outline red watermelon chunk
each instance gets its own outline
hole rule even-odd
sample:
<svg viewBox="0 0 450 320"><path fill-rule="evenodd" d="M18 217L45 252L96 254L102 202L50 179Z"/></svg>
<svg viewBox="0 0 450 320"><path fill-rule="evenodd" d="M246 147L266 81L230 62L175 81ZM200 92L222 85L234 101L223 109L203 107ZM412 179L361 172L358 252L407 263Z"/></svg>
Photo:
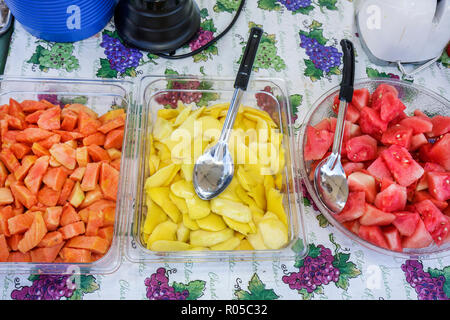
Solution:
<svg viewBox="0 0 450 320"><path fill-rule="evenodd" d="M365 198L367 202L371 203L375 200L376 192L377 192L375 179L371 175L361 172L354 172L348 176L347 180L348 182L349 190L354 192L361 191L365 192Z"/></svg>
<svg viewBox="0 0 450 320"><path fill-rule="evenodd" d="M376 110L380 110L381 109L381 105L382 99L385 94L389 93L393 94L395 98L398 98L398 92L396 88L390 85L386 84L380 84L375 90L372 95L372 108Z"/></svg>
<svg viewBox="0 0 450 320"><path fill-rule="evenodd" d="M381 121L382 120L388 122L395 119L395 118L403 112L406 108L406 107L397 97L397 96L392 93L385 93L382 97L379 103L380 103L380 111L379 109Z"/></svg>
<svg viewBox="0 0 450 320"><path fill-rule="evenodd" d="M430 234L433 239L437 245L441 245L446 238L450 230L450 224L446 217L442 213L430 200L425 200L414 204L421 217L424 223L426 229Z"/></svg>
<svg viewBox="0 0 450 320"><path fill-rule="evenodd" d="M370 99L370 93L368 89L366 88L362 88L360 89L355 89L353 93L352 102L351 100L351 105L356 107L359 111L360 110L364 107L369 105Z"/></svg>
<svg viewBox="0 0 450 320"><path fill-rule="evenodd" d="M359 120L360 114L359 110L354 106L352 104L348 104L346 112L346 120L349 121L353 123L355 123ZM338 114L339 110L339 105L340 103L339 96L336 96L334 100L334 102L332 108L335 113Z"/></svg>
<svg viewBox="0 0 450 320"><path fill-rule="evenodd" d="M427 178L429 193L436 199L440 201L445 201L450 199L450 172L427 172Z"/></svg>
<svg viewBox="0 0 450 320"><path fill-rule="evenodd" d="M331 131L331 123L329 118L322 119L319 123L314 126L315 129L321 131L319 130L324 130Z"/></svg>
<svg viewBox="0 0 450 320"><path fill-rule="evenodd" d="M413 183L420 178L424 174L424 170L412 157L408 150L402 147L395 145L391 145L388 149L384 150L381 155L386 164L394 178L400 185L404 186L408 186Z"/></svg>
<svg viewBox="0 0 450 320"><path fill-rule="evenodd" d="M425 191L416 191L414 196L413 203L417 203L422 201L425 200L430 200L439 210L443 210L447 208L448 207L448 203L445 201L440 201L435 199L429 192Z"/></svg>
<svg viewBox="0 0 450 320"><path fill-rule="evenodd" d="M429 246L433 241L433 239L430 234L425 227L424 222L420 219L419 218L417 225L417 226L414 232L411 236L405 237L402 240L402 247L405 248L424 248Z"/></svg>
<svg viewBox="0 0 450 320"><path fill-rule="evenodd" d="M400 252L402 252L403 248L402 249L401 238L399 232L394 226L387 226L389 227L385 227L382 229L386 240L390 249L390 250Z"/></svg>
<svg viewBox="0 0 450 320"><path fill-rule="evenodd" d="M450 132L450 117L438 115L431 118L432 125L433 125L432 134L433 138L447 133Z"/></svg>
<svg viewBox="0 0 450 320"><path fill-rule="evenodd" d="M430 156L432 162L436 162L441 165L446 169L444 170L450 171L450 133L446 133L443 137L436 142L434 144L429 152L429 158Z"/></svg>
<svg viewBox="0 0 450 320"><path fill-rule="evenodd" d="M342 223L345 222L354 220L360 218L364 214L365 202L365 193L361 191L359 192L350 192L345 206L343 210L339 214L335 215L336 220Z"/></svg>
<svg viewBox="0 0 450 320"><path fill-rule="evenodd" d="M382 191L377 194L374 203L376 207L383 211L388 212L392 212L404 210L407 200L407 192L406 187L396 184L392 184Z"/></svg>
<svg viewBox="0 0 450 320"><path fill-rule="evenodd" d="M344 162L343 167L344 171L347 177L352 173L358 171L359 171L364 168L364 164L360 162L353 162L349 161L345 163Z"/></svg>
<svg viewBox="0 0 450 320"><path fill-rule="evenodd" d="M421 134L413 135L411 138L411 143L409 149L411 151L415 151L421 147L422 146L427 144L429 142L423 133L419 133Z"/></svg>
<svg viewBox="0 0 450 320"><path fill-rule="evenodd" d="M432 121L427 118L426 118L419 116L411 116L413 117L408 117L401 120L399 124L403 126L408 127L412 129L414 134L424 133L429 132L431 132L433 128L433 124Z"/></svg>
<svg viewBox="0 0 450 320"><path fill-rule="evenodd" d="M363 107L361 110L359 124L362 132L370 135L376 138L380 138L383 132L387 130L388 123L380 118L379 113L375 110L371 108L367 107Z"/></svg>
<svg viewBox="0 0 450 320"><path fill-rule="evenodd" d="M398 145L409 149L411 144L411 140L413 135L413 129L411 128L400 125L394 125L386 130L383 134L381 138L381 142L386 145Z"/></svg>
<svg viewBox="0 0 450 320"><path fill-rule="evenodd" d="M358 233L359 237L377 246L387 249L389 249L389 246L380 227L376 226L368 226L360 225Z"/></svg>
<svg viewBox="0 0 450 320"><path fill-rule="evenodd" d="M383 226L391 224L395 219L396 218L394 214L382 211L371 205L366 203L365 206L364 214L360 217L359 221L361 225L370 226L375 225L379 226Z"/></svg>
<svg viewBox="0 0 450 320"><path fill-rule="evenodd" d="M398 212L394 213L396 217L392 224L398 229L399 233L403 236L411 236L414 232L420 219L420 218L419 214L415 212L411 212L401 211L403 212Z"/></svg>
<svg viewBox="0 0 450 320"><path fill-rule="evenodd" d="M334 134L326 130L316 130L313 126L308 126L306 130L307 139L304 152L305 161L322 159L325 154L332 145Z"/></svg>
<svg viewBox="0 0 450 320"><path fill-rule="evenodd" d="M378 157L375 161L373 161L371 165L367 168L367 171L373 176L379 180L383 180L383 178L387 178L391 180L393 180L393 178L391 174L382 157Z"/></svg>
<svg viewBox="0 0 450 320"><path fill-rule="evenodd" d="M364 135L356 137L349 139L346 144L347 158L350 160L355 162L372 160L377 157L377 141L369 135Z"/></svg>

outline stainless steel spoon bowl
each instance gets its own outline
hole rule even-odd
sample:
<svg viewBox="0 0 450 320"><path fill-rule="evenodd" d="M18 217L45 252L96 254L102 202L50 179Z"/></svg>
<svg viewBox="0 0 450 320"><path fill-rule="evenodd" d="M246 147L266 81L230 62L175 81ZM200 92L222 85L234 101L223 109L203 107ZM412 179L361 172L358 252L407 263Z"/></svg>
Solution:
<svg viewBox="0 0 450 320"><path fill-rule="evenodd" d="M353 45L349 40L343 39L340 43L342 47L344 55L343 59L344 63L343 77L339 97L340 102L336 128L333 143L332 154L320 162L317 166L314 173L314 185L321 201L328 210L334 213L339 213L344 208L348 198L349 190L346 175L341 163L341 152L347 106L352 101L354 80L355 67L354 50Z"/></svg>
<svg viewBox="0 0 450 320"><path fill-rule="evenodd" d="M193 182L195 191L200 198L204 200L209 200L217 196L227 188L233 178L234 172L234 164L228 146L228 142L240 104L241 99L244 93L247 88L253 64L263 32L261 28L254 27L251 30L234 86L235 90L226 116L221 135L217 143L212 147L207 150L198 158L194 167L193 178Z"/></svg>

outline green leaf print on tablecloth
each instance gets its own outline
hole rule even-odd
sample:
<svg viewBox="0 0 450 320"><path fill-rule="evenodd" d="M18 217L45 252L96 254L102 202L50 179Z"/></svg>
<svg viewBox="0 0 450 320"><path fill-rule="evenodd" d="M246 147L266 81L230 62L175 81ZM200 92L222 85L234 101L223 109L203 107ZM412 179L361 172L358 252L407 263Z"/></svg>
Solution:
<svg viewBox="0 0 450 320"><path fill-rule="evenodd" d="M85 294L94 292L100 289L95 277L91 275L30 275L28 280L32 282L32 286L16 286L16 289L11 292L11 299L18 300L59 300L64 298L68 300L82 300Z"/></svg>
<svg viewBox="0 0 450 320"><path fill-rule="evenodd" d="M237 10L241 2L241 0L217 0L216 4L214 6L213 10L216 12L227 12L231 13Z"/></svg>
<svg viewBox="0 0 450 320"><path fill-rule="evenodd" d="M138 49L126 47L121 41L118 35L117 31L112 31L105 29L102 33L102 41L100 45L104 50L105 58L100 58L100 67L97 71L96 76L102 78L136 77L140 73L136 69L141 66L149 63L156 64L155 60L159 58L155 55L150 53L145 55L140 51Z"/></svg>
<svg viewBox="0 0 450 320"><path fill-rule="evenodd" d="M334 235L330 233L329 240L335 247L334 253L328 248L321 244L318 245L311 243L308 248L308 255L303 259L296 259L294 266L299 271L293 272L288 272L285 269L285 274L282 278L283 282L288 285L290 289L295 290L301 295L303 299L308 300L313 298L317 295L323 294L324 286L334 282L336 287L346 291L349 286L349 280L358 277L362 272L357 268L355 263L350 261L350 253L341 252L341 246L334 241Z"/></svg>
<svg viewBox="0 0 450 320"><path fill-rule="evenodd" d="M441 56L438 60L438 62L442 64L444 67L449 68L450 68L450 58L448 54L446 49L445 48ZM449 45L450 47L450 44Z"/></svg>
<svg viewBox="0 0 450 320"><path fill-rule="evenodd" d="M31 57L27 62L34 66L38 66L41 71L47 72L51 69L64 70L68 72L72 72L72 71L80 68L79 61L73 54L74 46L72 43L58 43L50 42L43 40L39 40L35 42L38 44L33 55Z"/></svg>
<svg viewBox="0 0 450 320"><path fill-rule="evenodd" d="M280 71L286 69L286 65L284 60L280 56L276 55L278 50L276 46L277 42L274 34L269 34L266 32L264 32L262 37L260 43L255 60L254 64L253 69L256 73L260 69L273 69L276 71ZM242 49L242 53L238 61L239 64L241 62L247 40L245 40L240 43L243 47ZM249 22L249 30L253 27L262 27L262 25L258 25L253 22ZM244 38L247 39L247 37Z"/></svg>
<svg viewBox="0 0 450 320"><path fill-rule="evenodd" d="M248 284L248 292L238 287L234 294L238 300L275 300L280 297L275 293L273 289L266 289L266 285L260 280L259 276L255 273L252 277Z"/></svg>
<svg viewBox="0 0 450 320"><path fill-rule="evenodd" d="M319 80L326 76L330 77L333 75L339 75L341 72L339 68L342 55L334 45L326 45L331 41L324 37L323 34L322 24L314 20L309 27L309 31L299 30L300 42L300 47L304 49L309 59L304 59L305 65L304 75L308 77L313 81Z"/></svg>
<svg viewBox="0 0 450 320"><path fill-rule="evenodd" d="M174 282L169 286L169 277L171 273L176 273L176 269L172 269L168 270L164 267L160 267L150 277L145 279L144 283L146 287L146 297L150 300L196 300L203 296L206 282L202 280L193 280L186 284Z"/></svg>
<svg viewBox="0 0 450 320"><path fill-rule="evenodd" d="M317 2L310 0L258 0L258 8L265 10L272 11L279 11L285 8L285 9L293 14L309 14L317 6L323 11L324 9L333 10L339 10L336 6L337 0L318 0Z"/></svg>

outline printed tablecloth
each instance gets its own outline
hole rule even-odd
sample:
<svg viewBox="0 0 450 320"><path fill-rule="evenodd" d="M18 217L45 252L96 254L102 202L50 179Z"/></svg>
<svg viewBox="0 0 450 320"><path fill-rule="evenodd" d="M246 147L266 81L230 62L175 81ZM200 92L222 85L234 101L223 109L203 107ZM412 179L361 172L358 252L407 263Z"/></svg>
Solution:
<svg viewBox="0 0 450 320"><path fill-rule="evenodd" d="M159 295L171 298L206 299L450 299L450 258L423 261L395 259L366 249L348 239L316 212L305 197L305 224L309 246L308 256L304 260L263 262L257 261L241 262L231 259L225 263L192 263L133 264L124 258L119 271L107 276L96 275L82 276L80 288L63 290L62 294L50 293L64 280L57 276L19 275L0 275L1 299L49 298L57 299L146 299ZM354 42L356 51L356 78L375 77L399 78L402 74L394 67L381 67L371 63L362 48L355 28L353 3L348 0L253 0L247 2L245 10L229 34L202 53L191 58L180 60L166 60L147 53L121 47L112 22L101 32L86 40L72 44L57 44L37 39L29 34L16 22L4 75L39 76L73 78L97 78L130 79L144 75L158 75L169 73L234 77L250 26L260 25L264 28L263 47L255 66L255 76L284 78L287 82L292 107L295 113L311 106L320 95L340 83L341 61L339 40L346 37ZM201 31L198 39L191 42L185 51L193 50L225 28L236 11L239 2L235 0L197 1L201 9ZM439 61L417 75L413 81L450 99L450 59L444 52ZM156 280L163 284L160 291L150 290ZM113 46L130 58L120 59L121 55L113 54ZM176 296L170 292L183 292Z"/></svg>

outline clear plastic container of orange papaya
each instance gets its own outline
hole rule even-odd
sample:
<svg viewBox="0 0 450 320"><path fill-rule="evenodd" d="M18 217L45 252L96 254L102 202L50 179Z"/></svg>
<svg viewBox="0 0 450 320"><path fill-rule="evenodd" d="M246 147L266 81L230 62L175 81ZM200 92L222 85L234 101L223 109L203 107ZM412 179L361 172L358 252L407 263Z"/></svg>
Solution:
<svg viewBox="0 0 450 320"><path fill-rule="evenodd" d="M230 141L235 167L235 174L232 182L222 194L208 202L199 199L193 191L192 172L196 157L218 137L234 91L232 78L218 78L175 75L160 76L146 76L140 79L138 95L140 117L135 124L140 133L134 142L133 151L137 156L131 170L137 179L130 192L135 197L129 205L130 213L124 220L124 254L130 260L137 263L166 262L203 262L229 260L290 260L303 258L308 251L303 220L303 204L295 157L294 120L285 83L282 79L253 79L243 97L231 137L238 139L241 131L241 143ZM256 139L253 143L248 141L252 135Z"/></svg>
<svg viewBox="0 0 450 320"><path fill-rule="evenodd" d="M132 107L133 81L121 81L9 77L0 77L0 121L2 144L0 155L0 273L24 274L107 274L115 272L121 264L121 221L126 211L123 204L128 202L127 185L132 184L128 168L135 131L136 116Z"/></svg>

